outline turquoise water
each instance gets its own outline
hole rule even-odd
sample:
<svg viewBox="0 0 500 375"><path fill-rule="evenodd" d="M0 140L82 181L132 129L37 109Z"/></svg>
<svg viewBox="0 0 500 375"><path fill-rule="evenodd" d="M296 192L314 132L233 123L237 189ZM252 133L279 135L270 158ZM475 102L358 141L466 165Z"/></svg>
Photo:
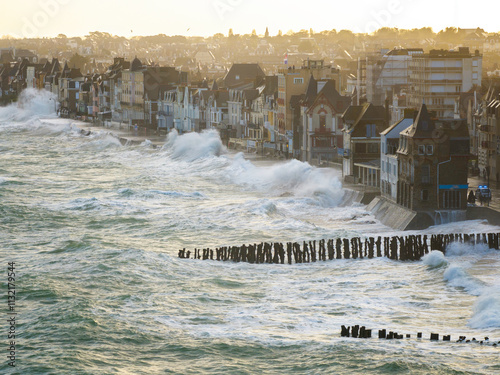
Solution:
<svg viewBox="0 0 500 375"><path fill-rule="evenodd" d="M295 161L282 163L246 160L243 155L225 151L216 133L171 136L164 149L153 149L149 145L123 146L112 136L103 132L84 137L70 120L50 118L51 101L37 95L21 109L0 107L0 258L4 265L2 287L6 292L7 262L16 261L17 323L16 368L9 368L6 353L0 362L0 373L15 374L402 374L500 374L499 348L489 345L429 342L430 333L451 334L453 342L461 335L500 340L500 254L480 246L473 248L455 245L445 257L436 253L419 262L393 262L386 259L336 261L288 266L221 263L177 259L177 250L269 241L298 241L345 236L393 234L360 206L346 205L338 171L317 168ZM391 340L340 338L340 326L359 324L375 330L384 328L413 335L411 339ZM479 221L434 227L429 232L488 232L500 229ZM6 329L0 339L7 346ZM422 341L415 338L417 331L424 334ZM8 311L5 298L1 311Z"/></svg>

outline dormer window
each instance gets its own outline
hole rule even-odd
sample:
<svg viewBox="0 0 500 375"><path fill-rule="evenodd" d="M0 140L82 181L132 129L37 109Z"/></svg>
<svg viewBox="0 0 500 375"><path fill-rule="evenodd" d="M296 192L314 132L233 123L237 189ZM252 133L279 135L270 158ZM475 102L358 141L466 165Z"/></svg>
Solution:
<svg viewBox="0 0 500 375"><path fill-rule="evenodd" d="M238 76L237 74L235 77L236 80L239 80L240 78L239 74Z"/></svg>

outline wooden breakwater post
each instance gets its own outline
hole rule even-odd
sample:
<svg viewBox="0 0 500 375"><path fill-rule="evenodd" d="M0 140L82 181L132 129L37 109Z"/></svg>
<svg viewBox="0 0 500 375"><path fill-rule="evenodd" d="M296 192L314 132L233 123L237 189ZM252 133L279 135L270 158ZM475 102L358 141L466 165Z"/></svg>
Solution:
<svg viewBox="0 0 500 375"><path fill-rule="evenodd" d="M350 338L358 338L363 339L372 337L372 329L368 329L364 326L355 325L351 326L342 325L340 335L341 337ZM413 338L411 334L401 334L395 331L389 331L386 329L378 329L378 339L393 340L401 340L404 338L409 339ZM489 336L481 340L477 340L476 338L468 339L464 336L459 336L459 339L454 342L459 343L473 343L483 345L487 345L495 347L500 347L500 341L490 340ZM432 341L439 341L440 333L430 333L429 340ZM451 342L451 335L442 335L442 342ZM423 339L422 332L418 332L416 337L419 341Z"/></svg>
<svg viewBox="0 0 500 375"><path fill-rule="evenodd" d="M417 261L434 249L445 253L448 246L453 243L459 243L470 246L481 245L486 245L491 249L500 250L500 233L462 234L461 233L450 234L417 235L382 237L373 237L363 238L359 237L313 240L315 241L303 241L302 246L297 242L289 242L285 244L278 242L263 242L255 244L227 247L196 249L192 252L184 248L178 252L178 257L184 259L213 260L223 262L229 261L236 262L244 262L254 264L275 264L312 263L320 261L348 259L372 259L376 257L385 257L392 260L407 261Z"/></svg>

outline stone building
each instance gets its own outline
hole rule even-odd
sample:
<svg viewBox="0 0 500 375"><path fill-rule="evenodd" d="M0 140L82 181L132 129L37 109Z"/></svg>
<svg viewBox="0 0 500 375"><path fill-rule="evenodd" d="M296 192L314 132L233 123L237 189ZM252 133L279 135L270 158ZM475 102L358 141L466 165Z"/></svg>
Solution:
<svg viewBox="0 0 500 375"><path fill-rule="evenodd" d="M429 225L440 224L444 222L464 220L467 206L469 145L469 135L466 120L462 119L439 119L429 112L426 105L422 105L411 126L400 133L399 147L397 151L399 162L399 179L397 197L397 203L409 209L425 215L421 215L422 220L427 220Z"/></svg>

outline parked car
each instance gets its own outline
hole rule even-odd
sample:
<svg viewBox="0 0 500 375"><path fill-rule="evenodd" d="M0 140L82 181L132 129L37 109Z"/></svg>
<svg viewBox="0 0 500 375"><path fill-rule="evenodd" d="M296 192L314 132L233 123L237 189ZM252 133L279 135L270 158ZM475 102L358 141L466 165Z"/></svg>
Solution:
<svg viewBox="0 0 500 375"><path fill-rule="evenodd" d="M481 185L477 188L476 193L476 199L482 204L486 203L488 206L491 199L491 192L490 188L486 185Z"/></svg>

